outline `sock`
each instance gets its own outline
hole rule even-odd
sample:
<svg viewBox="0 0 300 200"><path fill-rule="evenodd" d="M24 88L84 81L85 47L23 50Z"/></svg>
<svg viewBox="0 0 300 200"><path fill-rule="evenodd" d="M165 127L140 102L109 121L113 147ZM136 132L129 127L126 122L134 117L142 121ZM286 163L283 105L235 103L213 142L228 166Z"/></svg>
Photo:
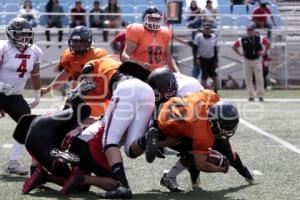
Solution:
<svg viewBox="0 0 300 200"><path fill-rule="evenodd" d="M118 162L120 163L116 163L111 167L112 171L112 172L116 180L117 181L119 182L124 186L129 188L129 186L126 176L123 164L122 162Z"/></svg>
<svg viewBox="0 0 300 200"><path fill-rule="evenodd" d="M179 159L176 163L170 170L166 175L166 177L175 177L179 174L186 169L181 163Z"/></svg>
<svg viewBox="0 0 300 200"><path fill-rule="evenodd" d="M37 167L37 166L34 165L30 165L30 176L31 176Z"/></svg>
<svg viewBox="0 0 300 200"><path fill-rule="evenodd" d="M143 149L147 148L146 147L146 135L142 136L142 137L138 139L138 145Z"/></svg>
<svg viewBox="0 0 300 200"><path fill-rule="evenodd" d="M247 170L243 164L238 154L236 152L235 155L235 159L233 160L228 160L230 161L230 165L236 169L239 173L241 175L244 177L248 174L246 174L247 172Z"/></svg>
<svg viewBox="0 0 300 200"><path fill-rule="evenodd" d="M12 152L10 159L11 160L19 160L21 156L21 155L24 151L25 149L24 145L21 144L16 141L15 140L13 145Z"/></svg>
<svg viewBox="0 0 300 200"><path fill-rule="evenodd" d="M196 169L195 165L194 165L189 168L188 169L188 170L190 174L191 179L193 184L196 183L197 180L200 174L200 171Z"/></svg>

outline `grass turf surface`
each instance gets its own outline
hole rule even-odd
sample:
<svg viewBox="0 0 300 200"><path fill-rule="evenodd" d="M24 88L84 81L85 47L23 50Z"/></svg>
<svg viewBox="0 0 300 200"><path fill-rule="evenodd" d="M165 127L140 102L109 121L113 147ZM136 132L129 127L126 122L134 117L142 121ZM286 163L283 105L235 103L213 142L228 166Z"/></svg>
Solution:
<svg viewBox="0 0 300 200"><path fill-rule="evenodd" d="M232 168L231 168L227 174L213 174L201 173L201 190L189 190L189 175L185 172L178 176L178 182L188 192L181 194L172 194L158 184L164 169L168 169L177 160L177 156L171 155L164 159L157 159L151 164L146 163L144 156L134 159L129 159L125 158L125 166L127 175L134 194L134 199L192 199L296 199L300 199L300 155L288 149L274 141L258 134L244 125L240 124L237 134L231 139L234 149L239 153L244 164L253 170L259 171L263 175L256 175L259 185L249 186L241 176ZM298 118L300 114L300 103L273 103L271 102L250 104L250 107L254 105L256 112L252 110L246 109L248 102L234 102L238 106L241 117L249 122L270 133L281 138L300 149L300 138L299 134L300 126ZM0 173L0 195L1 199L66 199L59 194L60 187L50 184L46 185L53 189L46 191L34 191L29 195L21 195L21 188L26 177L10 176ZM14 128L15 124L8 116L0 120L1 133L0 146L2 149L0 156L0 162L4 165L8 158L11 148L3 148L4 144L12 143L11 135ZM269 91L266 96L268 98L300 98L300 91ZM93 187L89 193L74 193L68 199L97 199L97 193L102 191L97 188ZM246 93L243 91L225 91L220 91L221 97L232 98L246 98ZM43 101L34 112L45 112L51 108L53 103ZM22 162L27 166L29 165L29 158L27 155L22 158ZM54 107L63 101L58 101Z"/></svg>

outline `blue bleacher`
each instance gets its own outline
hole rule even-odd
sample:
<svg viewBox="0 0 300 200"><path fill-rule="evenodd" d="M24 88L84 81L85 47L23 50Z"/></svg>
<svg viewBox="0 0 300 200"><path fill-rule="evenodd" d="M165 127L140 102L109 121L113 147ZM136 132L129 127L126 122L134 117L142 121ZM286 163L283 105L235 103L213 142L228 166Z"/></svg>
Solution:
<svg viewBox="0 0 300 200"><path fill-rule="evenodd" d="M229 4L228 0L218 0L217 3L218 1L218 5L228 5Z"/></svg>
<svg viewBox="0 0 300 200"><path fill-rule="evenodd" d="M282 26L283 25L282 22L282 17L280 16L274 16L274 20L275 20L276 27Z"/></svg>
<svg viewBox="0 0 300 200"><path fill-rule="evenodd" d="M249 16L238 16L236 20L236 25L239 27L247 27L249 25L250 21Z"/></svg>
<svg viewBox="0 0 300 200"><path fill-rule="evenodd" d="M124 5L120 5L122 13L131 14L136 12L135 9L135 7L131 5L127 4L122 4ZM122 15L122 21L126 22L127 23L134 23L135 21L135 16L124 15L123 17Z"/></svg>
<svg viewBox="0 0 300 200"><path fill-rule="evenodd" d="M219 5L217 9L217 12L220 14L230 14L231 13L230 9L230 5Z"/></svg>
<svg viewBox="0 0 300 200"><path fill-rule="evenodd" d="M272 13L275 14L279 14L280 13L278 8L277 5L272 4L268 6L270 7L268 8L270 8Z"/></svg>
<svg viewBox="0 0 300 200"><path fill-rule="evenodd" d="M15 3L8 3L3 6L3 11L8 12L18 12L21 6L19 4Z"/></svg>
<svg viewBox="0 0 300 200"><path fill-rule="evenodd" d="M235 21L233 17L231 16L221 16L220 18L221 26L235 26Z"/></svg>
<svg viewBox="0 0 300 200"><path fill-rule="evenodd" d="M247 10L247 6L245 5L234 5L233 8L233 14L247 14L248 13Z"/></svg>

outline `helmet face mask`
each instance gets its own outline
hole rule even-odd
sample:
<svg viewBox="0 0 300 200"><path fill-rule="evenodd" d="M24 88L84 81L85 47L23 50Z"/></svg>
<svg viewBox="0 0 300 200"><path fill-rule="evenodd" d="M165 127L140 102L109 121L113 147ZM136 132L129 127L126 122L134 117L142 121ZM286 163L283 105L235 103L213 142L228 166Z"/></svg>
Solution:
<svg viewBox="0 0 300 200"><path fill-rule="evenodd" d="M91 49L92 41L92 31L86 27L82 26L77 26L79 27L76 27L70 32L69 37L68 44L71 52L75 53L77 55L82 55L89 51L90 47Z"/></svg>
<svg viewBox="0 0 300 200"><path fill-rule="evenodd" d="M237 129L239 121L239 116L236 108L231 104L223 102L218 102L218 103L214 105L209 109L208 114L208 119L210 123L211 127L212 130L215 135L216 138L225 139L232 137L235 133Z"/></svg>
<svg viewBox="0 0 300 200"><path fill-rule="evenodd" d="M146 28L153 31L157 31L159 30L161 25L162 25L163 20L162 16L157 13L153 13L155 14L146 14L144 18L144 23L143 23Z"/></svg>
<svg viewBox="0 0 300 200"><path fill-rule="evenodd" d="M33 44L34 33L33 32L30 24L23 18L16 18L9 22L8 26L7 24L6 33L9 40L12 44L18 48L22 48L29 47Z"/></svg>
<svg viewBox="0 0 300 200"><path fill-rule="evenodd" d="M157 7L154 6L150 6L152 7L147 8L144 13L143 16L143 25L148 29L152 31L158 31L160 28L163 22L163 16L161 12Z"/></svg>

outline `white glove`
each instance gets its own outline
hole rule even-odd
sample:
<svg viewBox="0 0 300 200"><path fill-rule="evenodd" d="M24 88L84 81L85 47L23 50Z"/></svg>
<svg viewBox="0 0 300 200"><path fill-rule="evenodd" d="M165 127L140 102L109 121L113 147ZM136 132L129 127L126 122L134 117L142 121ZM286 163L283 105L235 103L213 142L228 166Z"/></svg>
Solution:
<svg viewBox="0 0 300 200"><path fill-rule="evenodd" d="M39 90L34 90L34 96L35 100L32 102L28 104L30 108L31 109L35 108L40 102L41 92L40 88Z"/></svg>
<svg viewBox="0 0 300 200"><path fill-rule="evenodd" d="M0 92L4 93L7 97L8 96L12 95L17 94L17 91L15 87L9 84L1 83L0 86Z"/></svg>

